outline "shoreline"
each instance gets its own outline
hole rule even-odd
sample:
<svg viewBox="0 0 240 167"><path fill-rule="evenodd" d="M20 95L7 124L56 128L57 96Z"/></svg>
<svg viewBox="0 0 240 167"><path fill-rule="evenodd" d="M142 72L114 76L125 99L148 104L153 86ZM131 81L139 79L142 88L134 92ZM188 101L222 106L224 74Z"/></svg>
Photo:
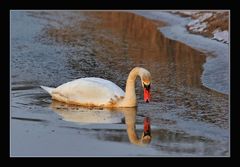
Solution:
<svg viewBox="0 0 240 167"><path fill-rule="evenodd" d="M165 36L170 39L182 42L193 48L198 50L206 54L206 62L203 66L204 71L201 78L202 84L206 87L216 91L220 93L227 94L227 96L230 92L230 71L229 69L230 65L229 44L224 43L198 34L194 34L188 31L186 27L189 23L194 20L188 17L183 17L176 14L171 13L168 11L131 11L134 13L150 19L166 22L168 24L163 27L159 27L158 30Z"/></svg>
<svg viewBox="0 0 240 167"><path fill-rule="evenodd" d="M227 10L222 10L218 11L212 10L212 11L207 10L201 11L203 10L193 11L189 10L191 11L179 10L181 11L174 11L170 13L176 14L180 16L186 18L190 16L191 20L186 26L186 28L190 33L197 34L204 36L208 38L216 40L224 43L229 44L229 14Z"/></svg>

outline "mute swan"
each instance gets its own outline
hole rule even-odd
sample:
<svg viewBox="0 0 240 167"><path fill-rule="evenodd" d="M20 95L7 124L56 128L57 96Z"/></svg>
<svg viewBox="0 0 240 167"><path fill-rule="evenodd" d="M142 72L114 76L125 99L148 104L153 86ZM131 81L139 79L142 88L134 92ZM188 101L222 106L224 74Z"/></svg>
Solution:
<svg viewBox="0 0 240 167"><path fill-rule="evenodd" d="M40 86L45 90L51 95L53 99L70 104L85 106L109 107L133 107L137 106L136 96L135 89L135 82L137 75L141 78L143 89L144 87L144 101L149 103L150 99L150 92L151 76L150 72L143 68L139 67L134 67L129 74L126 84L125 92L118 86L111 81L100 78L90 77L86 78L82 78L71 81L61 85L56 88L52 88L44 86Z"/></svg>

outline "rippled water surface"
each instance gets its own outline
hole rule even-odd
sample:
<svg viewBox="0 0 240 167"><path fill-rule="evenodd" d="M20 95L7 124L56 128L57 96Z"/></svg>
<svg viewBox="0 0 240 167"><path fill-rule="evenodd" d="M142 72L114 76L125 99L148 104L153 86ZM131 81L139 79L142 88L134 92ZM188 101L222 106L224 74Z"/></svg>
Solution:
<svg viewBox="0 0 240 167"><path fill-rule="evenodd" d="M139 156L229 156L229 95L222 94L202 86L201 77L203 70L203 65L206 61L206 56L182 43L165 38L158 30L164 23L147 19L141 16L125 12L92 12L70 11L11 11L11 18L11 155L16 156ZM152 101L144 104L143 93L139 78L136 83L136 91L139 104L137 108L129 109L119 109L87 108L72 106L52 101L49 95L38 86L43 85L55 87L72 80L83 77L101 77L112 81L118 85L124 90L126 80L129 72L134 66L140 66L150 70L152 77ZM143 129L143 121L145 117L149 117L151 121L152 138L150 143L142 147L135 141L140 140Z"/></svg>

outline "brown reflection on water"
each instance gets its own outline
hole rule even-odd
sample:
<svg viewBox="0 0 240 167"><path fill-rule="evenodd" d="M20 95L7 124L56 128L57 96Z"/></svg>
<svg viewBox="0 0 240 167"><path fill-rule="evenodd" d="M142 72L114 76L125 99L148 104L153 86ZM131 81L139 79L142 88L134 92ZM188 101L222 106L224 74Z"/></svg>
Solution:
<svg viewBox="0 0 240 167"><path fill-rule="evenodd" d="M203 70L202 66L205 61L205 56L193 49L189 47L184 44L165 38L159 31L155 22L148 20L143 17L131 13L119 12L91 12L90 14L95 16L97 18L101 19L101 22L94 27L99 30L97 31L107 30L109 34L114 34L114 36L118 38L118 42L114 42L110 47L114 50L114 54L121 57L126 57L130 60L133 61L135 66L143 66L151 71L155 82L161 82L161 84L169 85L182 86L194 86L200 87L201 83L200 78ZM96 39L96 41L100 40L101 45L109 46L109 41L104 38ZM114 62L117 64L120 62Z"/></svg>

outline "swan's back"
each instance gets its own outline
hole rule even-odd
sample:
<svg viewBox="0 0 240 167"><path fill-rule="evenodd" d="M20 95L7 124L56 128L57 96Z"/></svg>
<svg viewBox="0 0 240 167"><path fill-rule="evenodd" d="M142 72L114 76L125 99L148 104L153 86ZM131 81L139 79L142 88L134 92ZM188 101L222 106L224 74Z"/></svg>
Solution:
<svg viewBox="0 0 240 167"><path fill-rule="evenodd" d="M125 93L122 89L112 82L104 79L92 77L88 78L81 78L61 85L52 91L52 95L53 99L59 100L65 102L75 104L85 105L92 106L102 106L108 104L111 100L111 99L123 97Z"/></svg>
<svg viewBox="0 0 240 167"><path fill-rule="evenodd" d="M90 77L86 78L82 78L83 80L88 81L95 83L97 83L103 86L104 88L104 86L107 87L112 90L115 95L120 96L124 96L125 93L124 92L121 88L114 83L108 80L107 80L100 78L93 77Z"/></svg>

